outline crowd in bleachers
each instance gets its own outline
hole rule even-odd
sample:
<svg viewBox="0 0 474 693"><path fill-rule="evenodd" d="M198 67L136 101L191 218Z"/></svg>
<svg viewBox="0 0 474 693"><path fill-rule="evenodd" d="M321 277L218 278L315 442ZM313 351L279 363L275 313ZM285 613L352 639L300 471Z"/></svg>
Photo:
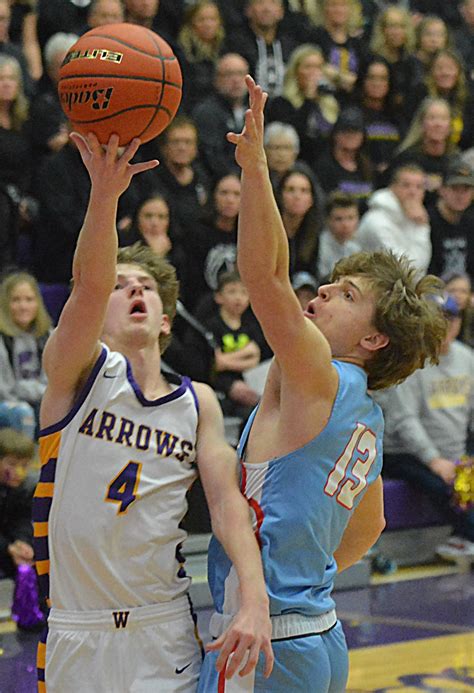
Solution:
<svg viewBox="0 0 474 693"><path fill-rule="evenodd" d="M170 43L183 69L183 97L178 116L160 137L143 145L136 157L160 159L160 166L135 178L120 201L117 223L120 246L143 242L176 265L181 287L174 339L164 358L166 368L212 383L219 392L225 415L244 417L259 398L243 378L244 372L271 356L235 270L240 181L227 131L241 131L247 102L245 75L249 72L267 91L265 145L272 183L290 243L290 268L296 290L314 289L329 276L333 263L353 252L388 247L408 255L420 272L443 276L459 308L447 316L457 324L449 333L466 345L452 370L440 371L439 400L429 403L434 389L417 410L422 427L434 410L446 412L435 424L446 428L443 444L452 439L452 410L456 410L456 442L452 453L432 440L431 459L419 455L408 439L396 449L417 458L425 471L443 480L445 496L453 478L455 458L468 451L467 438L471 413L473 325L471 291L474 263L474 0L428 0L35 0L0 0L0 273L4 277L0 302L1 422L36 436L38 405L44 383L40 362L42 346L51 326L43 303L55 324L67 295L74 249L86 209L90 183L78 152L68 136L69 126L56 95L60 64L71 45L90 28L125 20L156 30ZM461 534L474 543L474 519L465 521ZM459 386L447 395L448 381Z"/></svg>

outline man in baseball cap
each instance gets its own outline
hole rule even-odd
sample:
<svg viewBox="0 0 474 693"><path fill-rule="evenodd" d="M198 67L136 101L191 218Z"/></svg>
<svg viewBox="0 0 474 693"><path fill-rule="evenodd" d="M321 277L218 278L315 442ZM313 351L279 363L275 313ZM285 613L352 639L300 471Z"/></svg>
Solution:
<svg viewBox="0 0 474 693"><path fill-rule="evenodd" d="M460 157L456 157L450 163L446 169L436 202L433 207L428 208L431 230L432 252L432 259L429 271L439 276L445 272L471 273L474 256L474 237L471 232L474 222L474 171L471 166Z"/></svg>

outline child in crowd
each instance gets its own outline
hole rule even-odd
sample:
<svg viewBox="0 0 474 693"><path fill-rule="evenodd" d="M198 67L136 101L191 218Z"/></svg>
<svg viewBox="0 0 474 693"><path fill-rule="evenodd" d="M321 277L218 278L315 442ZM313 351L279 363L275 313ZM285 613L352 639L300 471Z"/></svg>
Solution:
<svg viewBox="0 0 474 693"><path fill-rule="evenodd" d="M336 191L328 196L326 207L326 225L321 233L319 243L319 250L317 262L317 274L320 280L329 277L337 261L361 250L360 245L354 238L359 222L359 215L358 204L355 198L349 194Z"/></svg>
<svg viewBox="0 0 474 693"><path fill-rule="evenodd" d="M9 428L1 428L0 433L0 574L13 577L18 566L23 564L32 565L33 561L33 537L31 517L32 509L32 498L35 486L35 479L27 474L32 461L35 447L33 441L24 434Z"/></svg>
<svg viewBox="0 0 474 693"><path fill-rule="evenodd" d="M37 282L33 276L25 272L17 272L7 276L0 286L0 371L2 375L0 382L0 420L5 424L18 428L31 437L34 437L38 419L39 404L46 387L46 378L41 365L42 352L51 330L51 320L44 305Z"/></svg>
<svg viewBox="0 0 474 693"><path fill-rule="evenodd" d="M249 307L249 299L248 292L236 271L223 273L220 277L215 295L215 302L218 308L216 313L207 322L207 327L214 333L218 346L214 353L213 384L216 390L224 393L225 397L221 404L225 415L236 416L246 419L259 399L259 394L244 381L243 373L260 362L261 350L258 342L261 337L260 331L253 320L247 320L245 313Z"/></svg>
<svg viewBox="0 0 474 693"><path fill-rule="evenodd" d="M244 381L243 372L259 364L261 355L261 332L253 318L248 317L249 298L247 291L236 270L219 274L217 289L214 294L214 311L202 322L206 329L214 335L216 345L212 354L208 343L194 332L188 335L188 345L192 340L196 355L206 366L206 372L201 375L202 379L209 381L217 392L221 394L221 406L225 416L237 416L245 419L259 400L259 395Z"/></svg>
<svg viewBox="0 0 474 693"><path fill-rule="evenodd" d="M303 310L306 310L308 304L316 295L318 287L318 283L315 277L311 273L304 271L293 273L292 280L292 287L300 303Z"/></svg>

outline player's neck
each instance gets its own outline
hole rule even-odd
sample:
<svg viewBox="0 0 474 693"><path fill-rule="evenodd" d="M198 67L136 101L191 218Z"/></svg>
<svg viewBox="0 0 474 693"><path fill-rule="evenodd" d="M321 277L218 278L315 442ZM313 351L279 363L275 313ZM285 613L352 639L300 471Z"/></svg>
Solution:
<svg viewBox="0 0 474 693"><path fill-rule="evenodd" d="M133 350L130 354L124 354L127 358L130 364L134 380L138 385L145 398L151 401L155 400L162 396L167 395L170 391L170 386L161 373L161 357L158 349L151 351L148 349Z"/></svg>

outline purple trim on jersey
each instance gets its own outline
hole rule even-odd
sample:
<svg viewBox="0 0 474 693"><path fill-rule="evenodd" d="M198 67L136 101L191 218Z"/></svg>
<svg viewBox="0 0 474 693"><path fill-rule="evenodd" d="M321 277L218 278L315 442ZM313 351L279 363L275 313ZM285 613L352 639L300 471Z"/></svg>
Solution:
<svg viewBox="0 0 474 693"><path fill-rule="evenodd" d="M73 418L84 402L91 389L94 382L107 357L107 350L103 345L101 351L101 352L86 382L73 406L67 415L57 423L40 430L39 436L42 437L63 429Z"/></svg>
<svg viewBox="0 0 474 693"><path fill-rule="evenodd" d="M143 394L133 375L130 363L126 358L127 374L127 378L134 392L136 397L142 406L149 407L165 404L174 400L183 395L187 389L185 380L183 377L180 384L174 391L167 395L160 397L155 400L148 400Z"/></svg>
<svg viewBox="0 0 474 693"><path fill-rule="evenodd" d="M197 413L199 416L199 402L196 391L195 391L194 387L190 378L184 375L183 380L183 381L189 389L191 393L193 396L196 408Z"/></svg>

